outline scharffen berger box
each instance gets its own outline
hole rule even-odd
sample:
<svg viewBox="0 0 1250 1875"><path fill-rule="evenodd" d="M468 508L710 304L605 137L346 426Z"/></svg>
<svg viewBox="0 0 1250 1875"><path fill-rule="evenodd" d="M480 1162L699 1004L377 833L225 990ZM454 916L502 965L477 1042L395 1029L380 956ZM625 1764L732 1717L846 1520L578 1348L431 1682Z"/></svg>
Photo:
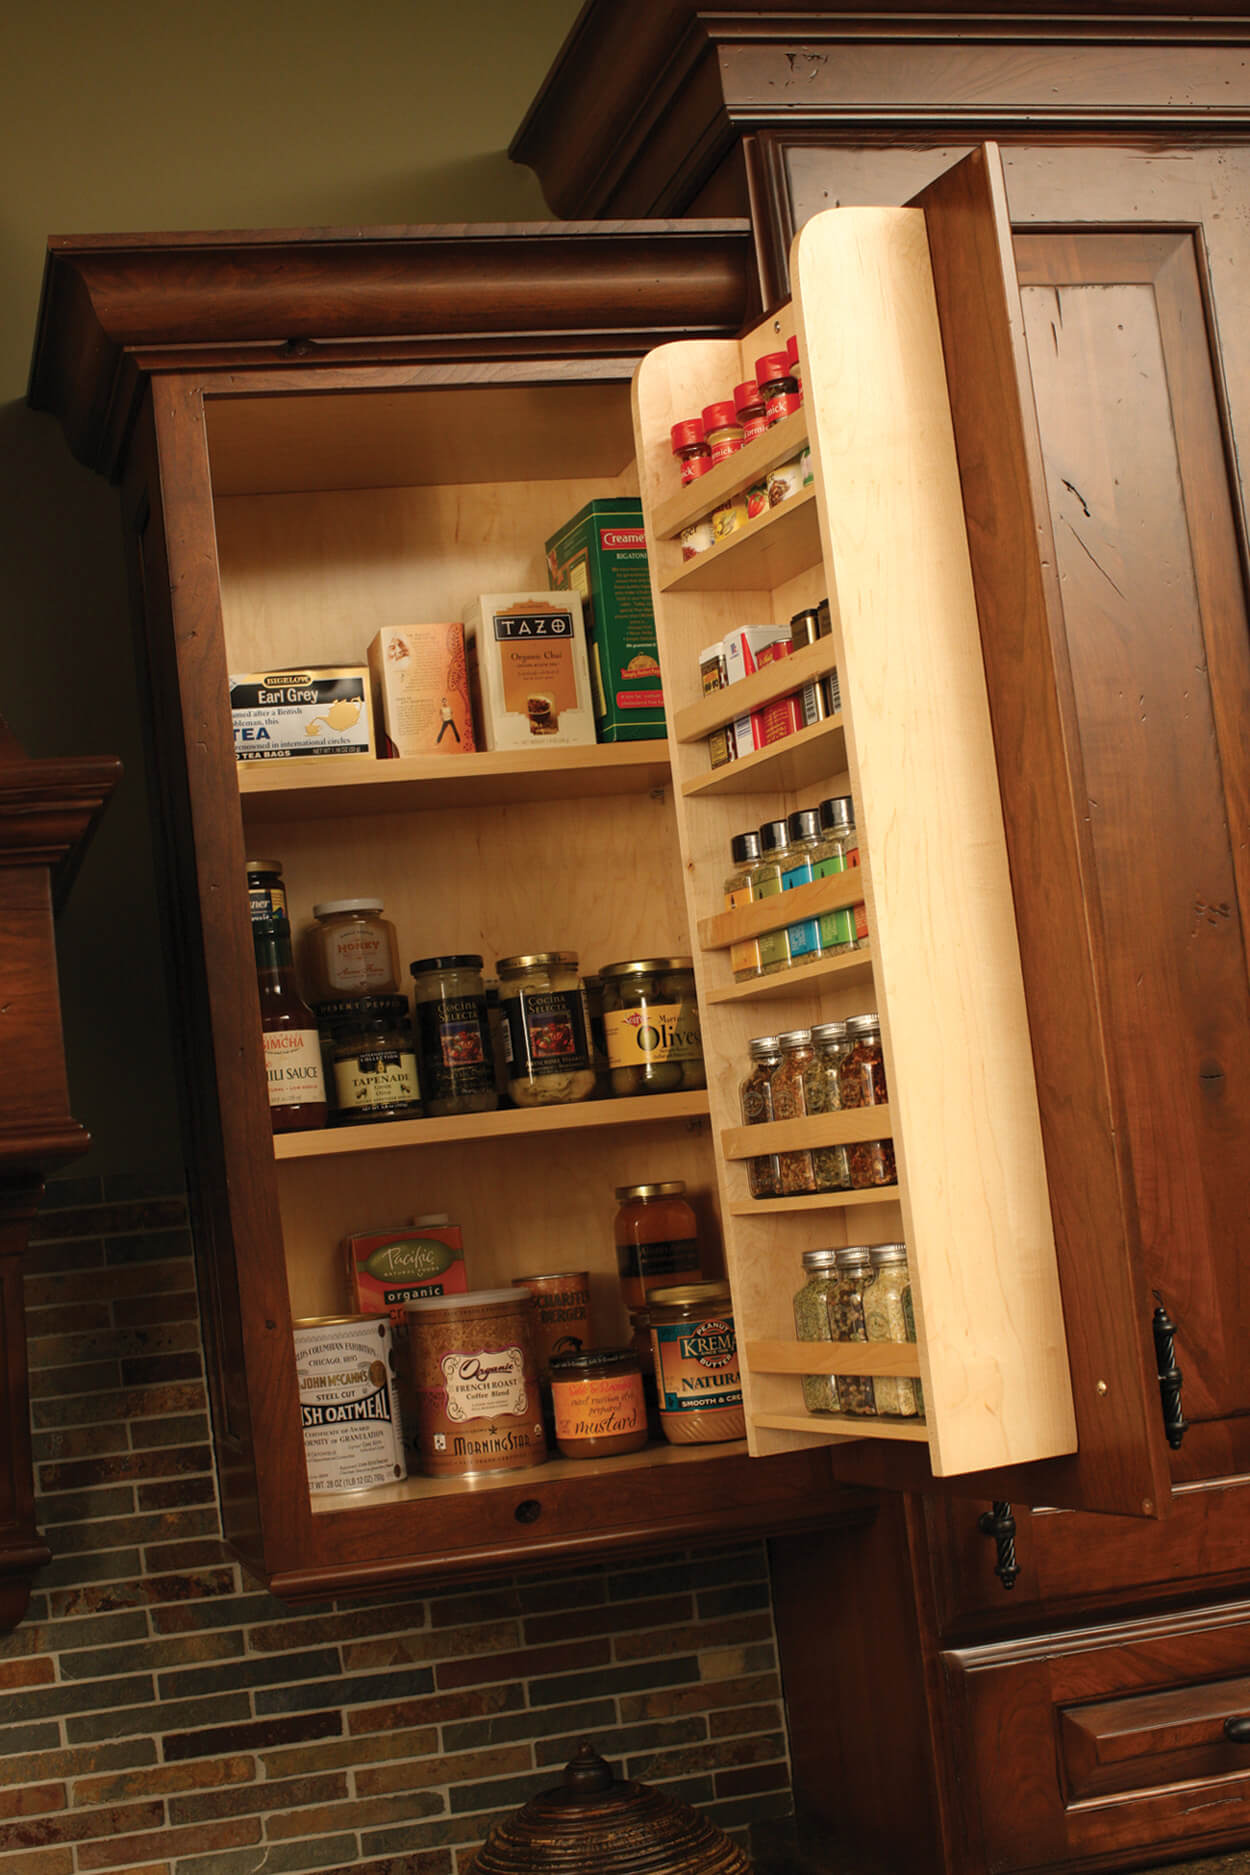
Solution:
<svg viewBox="0 0 1250 1875"><path fill-rule="evenodd" d="M553 590L574 590L581 596L586 623L598 740L605 743L665 738L666 724L641 505L638 498L614 497L592 500L546 542L549 583Z"/></svg>
<svg viewBox="0 0 1250 1875"><path fill-rule="evenodd" d="M460 1228L451 1224L428 1225L422 1223L348 1235L343 1244L349 1285L356 1309L362 1313L388 1313L396 1324L403 1321L403 1306L406 1301L441 1295L466 1293L467 1283Z"/></svg>
<svg viewBox="0 0 1250 1875"><path fill-rule="evenodd" d="M228 675L236 757L239 761L372 755L374 750L369 675L366 667L309 667L303 670Z"/></svg>

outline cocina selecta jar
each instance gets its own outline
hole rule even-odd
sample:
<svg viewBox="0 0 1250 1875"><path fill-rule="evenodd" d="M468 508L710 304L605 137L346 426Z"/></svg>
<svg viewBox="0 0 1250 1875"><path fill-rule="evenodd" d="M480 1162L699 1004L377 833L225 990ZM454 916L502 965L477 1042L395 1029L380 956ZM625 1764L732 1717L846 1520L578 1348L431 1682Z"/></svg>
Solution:
<svg viewBox="0 0 1250 1875"><path fill-rule="evenodd" d="M603 965L599 973L603 983L604 1024L613 1094L621 1096L652 1094L704 1088L706 1084L699 1013L696 1001L692 957L645 958Z"/></svg>
<svg viewBox="0 0 1250 1875"><path fill-rule="evenodd" d="M549 1366L557 1446L563 1456L573 1459L601 1458L639 1450L647 1443L648 1429L639 1358L633 1348L611 1348L554 1354Z"/></svg>
<svg viewBox="0 0 1250 1875"><path fill-rule="evenodd" d="M507 1028L509 1061L508 1094L519 1108L572 1103L590 1098L596 1089L588 1008L578 970L578 957L576 952L543 952L498 959L501 1013Z"/></svg>
<svg viewBox="0 0 1250 1875"><path fill-rule="evenodd" d="M623 1297L629 1310L644 1308L648 1291L688 1277L699 1279L701 1272L696 1216L685 1197L685 1182L678 1180L618 1187L614 1193L620 1205L614 1221L614 1237Z"/></svg>
<svg viewBox="0 0 1250 1875"><path fill-rule="evenodd" d="M717 1443L745 1437L745 1421L731 1295L727 1282L707 1282L651 1291L648 1303L662 1431L670 1444Z"/></svg>
<svg viewBox="0 0 1250 1875"><path fill-rule="evenodd" d="M410 965L420 1059L419 1070L428 1114L438 1116L493 1111L498 1105L488 1014L482 975L482 957L476 953L418 959Z"/></svg>
<svg viewBox="0 0 1250 1875"><path fill-rule="evenodd" d="M400 992L398 953L394 925L382 915L382 901L373 897L318 902L313 908L315 923L306 936L313 1000L318 1003L347 996L388 995Z"/></svg>

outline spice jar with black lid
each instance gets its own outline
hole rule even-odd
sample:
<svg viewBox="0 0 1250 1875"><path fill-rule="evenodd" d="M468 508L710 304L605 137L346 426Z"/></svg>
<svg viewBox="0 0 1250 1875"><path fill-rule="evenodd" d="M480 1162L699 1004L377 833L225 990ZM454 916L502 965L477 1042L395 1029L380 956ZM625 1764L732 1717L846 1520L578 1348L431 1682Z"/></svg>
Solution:
<svg viewBox="0 0 1250 1875"><path fill-rule="evenodd" d="M403 995L346 999L318 1006L319 1023L328 1028L331 1042L330 1059L336 1104L335 1125L417 1118L422 1113L415 1043Z"/></svg>

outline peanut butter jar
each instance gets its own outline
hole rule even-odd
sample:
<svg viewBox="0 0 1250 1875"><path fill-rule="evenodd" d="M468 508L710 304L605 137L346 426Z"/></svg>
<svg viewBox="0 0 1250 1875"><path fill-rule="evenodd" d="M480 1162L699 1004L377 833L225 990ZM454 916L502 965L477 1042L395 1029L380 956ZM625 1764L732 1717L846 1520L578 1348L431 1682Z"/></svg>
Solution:
<svg viewBox="0 0 1250 1875"><path fill-rule="evenodd" d="M571 1459L601 1458L639 1450L647 1443L648 1432L641 1371L637 1354L632 1348L614 1348L554 1354L549 1364L557 1444L562 1456Z"/></svg>
<svg viewBox="0 0 1250 1875"><path fill-rule="evenodd" d="M717 1443L745 1437L745 1419L730 1287L725 1282L703 1282L652 1290L647 1299L662 1430L669 1443Z"/></svg>

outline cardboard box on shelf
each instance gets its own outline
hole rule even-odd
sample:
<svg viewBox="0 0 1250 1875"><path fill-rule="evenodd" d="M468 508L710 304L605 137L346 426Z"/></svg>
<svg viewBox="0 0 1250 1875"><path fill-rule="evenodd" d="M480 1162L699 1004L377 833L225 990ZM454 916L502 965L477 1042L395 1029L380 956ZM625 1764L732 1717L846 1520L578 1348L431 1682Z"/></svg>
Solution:
<svg viewBox="0 0 1250 1875"><path fill-rule="evenodd" d="M395 1322L402 1321L404 1302L432 1296L467 1293L467 1279L460 1228L441 1216L436 1220L419 1219L408 1225L348 1234L343 1243L349 1297L359 1313L388 1313Z"/></svg>
<svg viewBox="0 0 1250 1875"><path fill-rule="evenodd" d="M312 667L265 673L230 673L228 678L236 757L240 762L276 759L333 759L374 754L369 672L365 666L344 667Z"/></svg>
<svg viewBox="0 0 1250 1875"><path fill-rule="evenodd" d="M483 593L466 609L465 628L470 681L483 745L487 750L528 749L537 750L596 743L596 736L581 601L576 591L565 593Z"/></svg>
<svg viewBox="0 0 1250 1875"><path fill-rule="evenodd" d="M373 679L380 755L387 758L450 755L474 751L476 746L470 701L462 622L419 622L380 629L368 647L369 666Z"/></svg>
<svg viewBox="0 0 1250 1875"><path fill-rule="evenodd" d="M549 583L553 590L576 592L582 601L598 739L604 743L664 738L667 732L640 499L630 497L608 497L592 500L545 542Z"/></svg>

